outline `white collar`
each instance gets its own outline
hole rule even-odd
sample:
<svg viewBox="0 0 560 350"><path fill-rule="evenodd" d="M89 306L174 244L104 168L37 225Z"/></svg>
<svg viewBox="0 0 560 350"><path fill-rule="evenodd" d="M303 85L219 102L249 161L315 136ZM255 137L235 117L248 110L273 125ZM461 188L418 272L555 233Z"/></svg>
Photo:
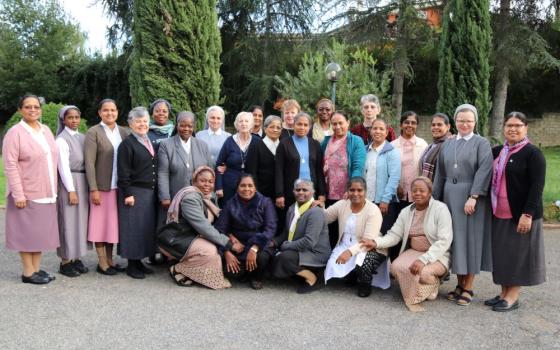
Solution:
<svg viewBox="0 0 560 350"><path fill-rule="evenodd" d="M39 124L40 126L40 130L36 130L34 129L25 122L25 121L22 120L19 122L28 132L37 134L38 133L42 133L44 134L43 126L40 122Z"/></svg>
<svg viewBox="0 0 560 350"><path fill-rule="evenodd" d="M70 128L66 126L65 125L65 130L72 136L73 136L79 133L78 131L74 130L73 130Z"/></svg>
<svg viewBox="0 0 560 350"><path fill-rule="evenodd" d="M211 128L208 128L208 131L209 135L214 135L218 136L222 135L222 130L220 127L217 131L213 132Z"/></svg>
<svg viewBox="0 0 560 350"><path fill-rule="evenodd" d="M464 139L465 141L469 141L474 135L474 132L473 132L469 133L470 134L464 136L460 136L460 134L455 135L457 136L457 140Z"/></svg>
<svg viewBox="0 0 560 350"><path fill-rule="evenodd" d="M181 141L182 145L189 147L190 147L191 143L192 136L190 137L189 137L187 141L183 141L183 139L179 137L180 141Z"/></svg>
<svg viewBox="0 0 560 350"><path fill-rule="evenodd" d="M373 147L373 142L369 145L368 150L375 150L375 152L379 153L383 148L386 142L385 139L382 144L381 144L377 147Z"/></svg>
<svg viewBox="0 0 560 350"><path fill-rule="evenodd" d="M109 131L110 132L115 133L115 131L118 131L118 126L116 123L115 126L112 130L107 124L106 124L102 121L101 120L100 124L104 129Z"/></svg>

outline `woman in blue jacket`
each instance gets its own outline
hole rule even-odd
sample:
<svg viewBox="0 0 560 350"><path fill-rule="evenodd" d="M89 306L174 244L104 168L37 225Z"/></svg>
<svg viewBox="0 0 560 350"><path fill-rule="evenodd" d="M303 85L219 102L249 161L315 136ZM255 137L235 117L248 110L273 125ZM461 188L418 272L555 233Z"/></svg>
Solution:
<svg viewBox="0 0 560 350"><path fill-rule="evenodd" d="M381 119L375 119L370 130L372 142L367 147L366 159L364 167L363 176L367 183L367 191L366 195L367 199L375 203L379 208L383 216L383 223L380 231L384 234L391 228L396 219L397 214L393 204L398 202L397 191L401 173L401 161L399 151L386 141L386 137L388 133L388 127L385 121Z"/></svg>
<svg viewBox="0 0 560 350"><path fill-rule="evenodd" d="M325 137L321 145L324 156L323 169L326 183L327 197L326 203L327 207L337 202L345 197L346 189L349 179L362 175L365 161L366 152L361 138L349 132L349 128L350 124L346 116L341 112L334 112L331 118L331 126L333 130L333 135ZM329 234L331 247L335 246L338 240L338 226L336 223L329 225Z"/></svg>

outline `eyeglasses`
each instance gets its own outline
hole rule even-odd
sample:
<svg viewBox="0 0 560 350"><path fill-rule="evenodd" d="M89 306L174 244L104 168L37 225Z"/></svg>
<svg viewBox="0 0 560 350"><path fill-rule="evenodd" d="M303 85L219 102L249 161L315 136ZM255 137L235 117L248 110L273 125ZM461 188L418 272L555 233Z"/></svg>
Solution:
<svg viewBox="0 0 560 350"><path fill-rule="evenodd" d="M472 124L476 122L473 120L456 120L456 124Z"/></svg>
<svg viewBox="0 0 560 350"><path fill-rule="evenodd" d="M507 129L520 129L526 126L527 125L521 124L506 124L504 127Z"/></svg>

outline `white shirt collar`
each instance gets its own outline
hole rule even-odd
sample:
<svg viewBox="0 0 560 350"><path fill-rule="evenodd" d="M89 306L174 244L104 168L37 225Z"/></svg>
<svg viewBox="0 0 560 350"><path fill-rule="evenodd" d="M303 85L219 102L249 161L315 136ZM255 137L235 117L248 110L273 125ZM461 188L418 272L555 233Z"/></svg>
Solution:
<svg viewBox="0 0 560 350"><path fill-rule="evenodd" d="M41 123L39 123L40 127L40 129L38 130L33 129L32 127L28 125L25 121L22 120L19 122L28 132L33 133L44 133L44 131Z"/></svg>
<svg viewBox="0 0 560 350"><path fill-rule="evenodd" d="M112 129L106 124L102 121L101 120L100 125L106 130L107 130L112 133L118 132L118 125L115 124L115 127Z"/></svg>
<svg viewBox="0 0 560 350"><path fill-rule="evenodd" d="M271 140L268 136L263 137L263 141L264 143L271 152L271 153L275 155L277 147L278 147L280 141L278 139L275 141Z"/></svg>
<svg viewBox="0 0 560 350"><path fill-rule="evenodd" d="M220 127L217 131L213 132L211 128L208 128L208 131L209 135L215 135L219 136L222 135L222 130Z"/></svg>
<svg viewBox="0 0 560 350"><path fill-rule="evenodd" d="M380 146L374 148L373 145L373 143L370 144L368 148L368 152L370 150L374 150L378 153L382 150L386 142L387 141L383 141L383 143L379 145Z"/></svg>
<svg viewBox="0 0 560 350"><path fill-rule="evenodd" d="M78 131L74 130L73 130L70 128L66 126L65 125L65 130L72 136L73 136L79 133Z"/></svg>
<svg viewBox="0 0 560 350"><path fill-rule="evenodd" d="M457 136L457 140L464 139L465 141L469 141L474 135L474 132L473 132L469 133L470 134L464 136L460 136L460 134L455 135Z"/></svg>

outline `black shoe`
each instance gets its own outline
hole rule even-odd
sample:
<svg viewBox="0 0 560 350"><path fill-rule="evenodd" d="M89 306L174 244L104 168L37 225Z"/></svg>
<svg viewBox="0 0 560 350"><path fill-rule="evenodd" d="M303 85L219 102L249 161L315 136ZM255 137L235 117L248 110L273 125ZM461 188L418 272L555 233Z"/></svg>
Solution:
<svg viewBox="0 0 560 350"><path fill-rule="evenodd" d="M500 296L501 295L498 295L491 299L489 299L484 301L484 305L489 306L493 306L497 304L502 300Z"/></svg>
<svg viewBox="0 0 560 350"><path fill-rule="evenodd" d="M117 270L110 266L105 270L103 270L98 264L96 271L101 274L105 275L112 276L117 274Z"/></svg>
<svg viewBox="0 0 560 350"><path fill-rule="evenodd" d="M80 273L71 262L65 264L61 263L60 264L59 270L58 272L63 275L69 277L76 277L80 276Z"/></svg>
<svg viewBox="0 0 560 350"><path fill-rule="evenodd" d="M160 253L157 253L152 256L149 257L149 263L152 265L162 265L166 263L167 261L167 257L164 255Z"/></svg>
<svg viewBox="0 0 560 350"><path fill-rule="evenodd" d="M126 267L122 267L122 266L118 264L115 264L111 266L115 271L120 272L124 272L128 269Z"/></svg>
<svg viewBox="0 0 560 350"><path fill-rule="evenodd" d="M250 281L250 285L253 290L259 290L263 289L263 282L259 280L255 280L253 279L251 280Z"/></svg>
<svg viewBox="0 0 560 350"><path fill-rule="evenodd" d="M145 278L145 274L133 263L129 260L129 263L126 269L126 274L132 278L137 279L143 279Z"/></svg>
<svg viewBox="0 0 560 350"><path fill-rule="evenodd" d="M501 299L499 302L492 307L492 310L498 312L505 312L512 311L519 308L519 301L515 301L514 303L510 305L505 299Z"/></svg>
<svg viewBox="0 0 560 350"><path fill-rule="evenodd" d="M357 293L359 297L369 297L372 291L371 286L369 283L359 283L358 286L358 291Z"/></svg>
<svg viewBox="0 0 560 350"><path fill-rule="evenodd" d="M143 264L141 260L138 260L136 265L137 265L138 270L145 274L153 274L154 272L154 271L145 265Z"/></svg>
<svg viewBox="0 0 560 350"><path fill-rule="evenodd" d="M75 269L82 274L87 273L89 270L83 263L81 260L77 259L78 260L74 260L72 263Z"/></svg>
<svg viewBox="0 0 560 350"><path fill-rule="evenodd" d="M28 277L23 275L21 277L23 283L38 284L47 284L52 281L48 277L44 276L41 275L37 272Z"/></svg>
<svg viewBox="0 0 560 350"><path fill-rule="evenodd" d="M50 281L54 281L56 278L56 277L43 270L40 270L36 273L43 277L45 277L49 279Z"/></svg>
<svg viewBox="0 0 560 350"><path fill-rule="evenodd" d="M320 289L321 289L322 285L322 284L318 279L317 281L314 285L310 285L306 282L303 282L302 286L297 289L296 292L298 294L308 294Z"/></svg>

